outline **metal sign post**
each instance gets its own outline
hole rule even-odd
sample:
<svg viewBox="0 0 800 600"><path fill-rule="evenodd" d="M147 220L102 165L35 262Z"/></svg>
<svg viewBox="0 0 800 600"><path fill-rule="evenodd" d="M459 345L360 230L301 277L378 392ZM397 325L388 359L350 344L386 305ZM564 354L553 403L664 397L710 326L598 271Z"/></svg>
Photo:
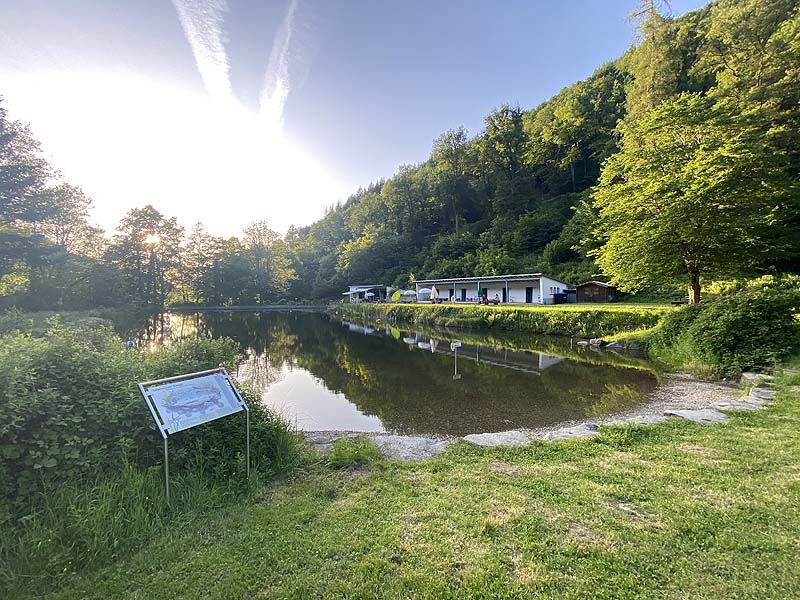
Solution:
<svg viewBox="0 0 800 600"><path fill-rule="evenodd" d="M138 387L146 404L163 439L164 452L165 493L168 504L170 499L169 474L168 437L180 431L226 416L244 411L246 424L246 477L250 477L250 433L249 410L226 370L221 368L139 383Z"/></svg>

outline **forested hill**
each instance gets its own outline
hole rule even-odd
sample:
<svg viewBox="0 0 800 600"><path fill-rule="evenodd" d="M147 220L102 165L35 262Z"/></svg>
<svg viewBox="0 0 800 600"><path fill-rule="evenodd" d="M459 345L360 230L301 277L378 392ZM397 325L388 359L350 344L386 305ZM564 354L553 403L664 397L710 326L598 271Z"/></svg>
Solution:
<svg viewBox="0 0 800 600"><path fill-rule="evenodd" d="M653 289L683 295L675 286L687 286L691 302L699 299L701 287L714 280L799 270L800 235L800 0L721 0L674 20L658 13L658 0L642 0L636 12L637 39L626 54L536 107L500 106L485 118L483 130L472 136L462 128L446 131L433 142L430 158L415 166L402 166L392 178L366 186L314 224L280 235L261 220L246 227L241 238L214 238L198 222L187 236L182 225L150 205L129 210L110 239L89 222L91 199L52 167L28 127L8 115L0 100L0 308L80 308L99 305L141 305L153 310L175 303L226 305L340 298L346 284L369 283L407 287L413 279L542 271L571 283L604 276L627 292Z"/></svg>
<svg viewBox="0 0 800 600"><path fill-rule="evenodd" d="M446 131L434 141L430 158L415 166L401 166L393 177L370 185L329 210L324 218L308 227L291 231L289 241L298 277L290 294L299 297L334 297L349 283L383 283L406 287L411 279L544 271L566 281L579 282L606 272L614 275L613 257L590 254L608 242L610 229L596 221L600 208L592 197L605 160L621 152L625 136L638 137L637 126L677 103L668 116L682 111L679 105L697 97L705 100L709 120L747 119L757 134L755 143L770 146L768 154L785 159L780 169L791 177L781 185L792 193L783 202L793 205L779 224L796 233L798 101L800 53L797 0L722 0L676 19L661 16L652 2L639 5L637 41L626 54L533 108L502 105L485 117L483 130L472 136L462 128ZM774 251L775 261L765 256L733 266L710 262L702 275L728 275L748 266L756 271L792 267L798 250L790 241ZM664 284L683 279L669 268L657 269ZM630 290L654 284L646 278L627 283ZM678 263L695 260L678 256Z"/></svg>

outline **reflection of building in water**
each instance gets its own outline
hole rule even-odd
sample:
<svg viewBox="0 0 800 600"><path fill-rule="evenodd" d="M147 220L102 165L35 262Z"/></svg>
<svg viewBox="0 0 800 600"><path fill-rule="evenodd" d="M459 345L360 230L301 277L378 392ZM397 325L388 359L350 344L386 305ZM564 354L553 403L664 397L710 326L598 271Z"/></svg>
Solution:
<svg viewBox="0 0 800 600"><path fill-rule="evenodd" d="M343 322L343 324L347 325L350 332L359 333L367 335L374 333L375 329L370 327L357 325L357 324L347 322Z"/></svg>
<svg viewBox="0 0 800 600"><path fill-rule="evenodd" d="M486 364L537 374L541 371L560 363L565 359L561 357L543 354L530 351L519 351L475 344L467 344L459 342L460 351L452 347L449 340L438 340L417 332L413 337L409 335L402 337L402 342L408 345L411 349L453 355L456 361L460 358ZM347 326L349 331L366 335L376 332L372 327L366 327L344 321L343 325ZM391 330L387 329L384 334L391 337ZM454 374L458 375L457 368Z"/></svg>
<svg viewBox="0 0 800 600"><path fill-rule="evenodd" d="M505 348L499 348L462 343L458 356L462 360L466 359L478 363L483 363L505 368L537 374L546 369L563 361L561 357L546 355L528 351L516 351ZM436 347L436 353L455 355L455 350L451 350L449 342L441 342Z"/></svg>

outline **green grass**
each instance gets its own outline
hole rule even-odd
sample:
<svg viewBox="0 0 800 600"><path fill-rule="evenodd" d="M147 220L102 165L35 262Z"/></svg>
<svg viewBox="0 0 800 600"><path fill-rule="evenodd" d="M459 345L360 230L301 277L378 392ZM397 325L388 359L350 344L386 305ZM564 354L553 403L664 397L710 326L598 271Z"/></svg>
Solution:
<svg viewBox="0 0 800 600"><path fill-rule="evenodd" d="M576 442L536 443L527 448L482 450L462 442L431 461L408 464L379 461L353 468L330 469L323 459L296 472L290 479L271 483L254 496L205 518L170 527L132 556L85 576L66 576L47 598L395 598L800 598L800 435L800 375L781 378L776 403L762 412L735 415L725 424L705 427L675 420L655 427L611 427L595 438ZM339 452L345 464L354 454L352 444ZM18 588L11 597L40 597Z"/></svg>
<svg viewBox="0 0 800 600"><path fill-rule="evenodd" d="M483 306L479 305L455 304L356 304L333 304L329 309L333 314L347 318L378 318L392 321L470 329L486 329L511 330L524 333L589 337L603 337L624 332L632 332L653 327L671 307L660 305L649 306L625 304L575 304L540 306L520 305Z"/></svg>

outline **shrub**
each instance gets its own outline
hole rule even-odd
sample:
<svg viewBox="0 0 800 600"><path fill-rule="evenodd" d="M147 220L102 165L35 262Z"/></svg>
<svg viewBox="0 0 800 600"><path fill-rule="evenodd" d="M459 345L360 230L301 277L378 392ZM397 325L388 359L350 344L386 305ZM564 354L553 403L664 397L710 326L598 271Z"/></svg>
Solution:
<svg viewBox="0 0 800 600"><path fill-rule="evenodd" d="M0 362L4 367L0 372L0 498L7 501L5 517L17 512L31 496L66 482L118 471L124 463L146 467L162 462L162 442L136 386L137 382L222 366L232 369L236 365L238 354L237 346L229 339L191 339L153 353L124 349L123 343L106 328L71 329L57 325L41 338L16 332L0 338ZM244 428L241 418L237 416L215 421L178 434L170 440L171 461L179 468L201 455L216 468L232 472L241 468L244 443ZM251 410L251 450L254 461L270 468L287 460L288 427L259 403L257 397L251 394L246 397Z"/></svg>
<svg viewBox="0 0 800 600"><path fill-rule="evenodd" d="M770 279L758 280L734 289L706 305L688 327L688 333L699 356L716 367L722 375L733 375L746 370L759 370L772 367L800 349L800 325L796 316L800 308L800 278Z"/></svg>
<svg viewBox="0 0 800 600"><path fill-rule="evenodd" d="M765 278L732 286L719 295L698 305L684 307L665 316L653 332L650 342L651 352L675 366L689 366L695 370L718 376L732 376L747 370L760 370L771 367L800 349L800 322L796 319L800 307L800 277Z"/></svg>

